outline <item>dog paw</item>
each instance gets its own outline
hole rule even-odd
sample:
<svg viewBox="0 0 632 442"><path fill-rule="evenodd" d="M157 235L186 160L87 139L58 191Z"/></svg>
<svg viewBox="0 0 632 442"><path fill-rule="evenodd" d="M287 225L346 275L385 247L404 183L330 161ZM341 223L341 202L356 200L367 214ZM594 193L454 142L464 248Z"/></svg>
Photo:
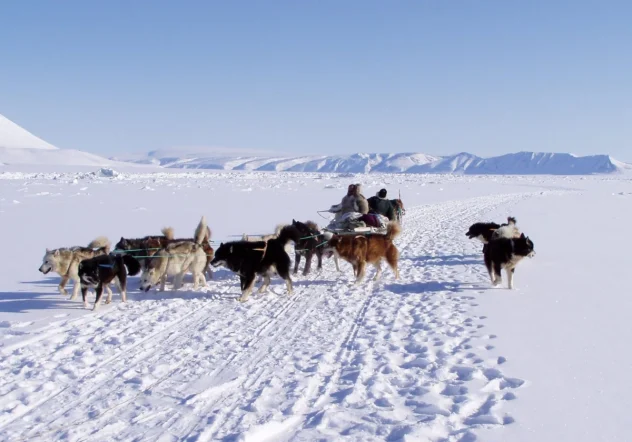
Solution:
<svg viewBox="0 0 632 442"><path fill-rule="evenodd" d="M87 302L86 301L83 305L84 308L87 309L89 308L89 306Z"/></svg>

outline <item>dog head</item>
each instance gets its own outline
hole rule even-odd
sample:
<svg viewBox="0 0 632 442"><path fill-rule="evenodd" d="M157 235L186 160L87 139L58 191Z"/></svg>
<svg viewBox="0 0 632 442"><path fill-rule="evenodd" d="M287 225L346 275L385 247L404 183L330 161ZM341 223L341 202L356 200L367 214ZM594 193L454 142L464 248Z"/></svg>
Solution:
<svg viewBox="0 0 632 442"><path fill-rule="evenodd" d="M78 268L78 275L82 286L89 286L93 287L99 284L99 277L98 266L91 263L85 262L88 260L83 260L85 261L80 262Z"/></svg>
<svg viewBox="0 0 632 442"><path fill-rule="evenodd" d="M43 258L42 263L38 270L42 273L47 275L51 271L57 271L59 264L60 253L58 249L52 250L46 249L46 252Z"/></svg>
<svg viewBox="0 0 632 442"><path fill-rule="evenodd" d="M522 233L518 238L514 239L514 253L518 254L518 255L531 258L535 256L536 252L535 253L534 245L533 241Z"/></svg>
<svg viewBox="0 0 632 442"><path fill-rule="evenodd" d="M291 225L297 230L301 237L301 239L313 239L322 236L318 229L315 223L309 221L305 223L298 221L293 219Z"/></svg>
<svg viewBox="0 0 632 442"><path fill-rule="evenodd" d="M226 266L228 260L233 253L233 245L230 243L221 243L219 247L215 252L213 259L210 263L212 267Z"/></svg>
<svg viewBox="0 0 632 442"><path fill-rule="evenodd" d="M130 241L122 237L121 238L114 248L117 250L128 250L132 249L132 244L131 246Z"/></svg>
<svg viewBox="0 0 632 442"><path fill-rule="evenodd" d="M491 240L493 232L500 227L500 225L492 222L488 223L478 223L472 224L466 233L469 239L478 239L484 244L488 243Z"/></svg>
<svg viewBox="0 0 632 442"><path fill-rule="evenodd" d="M158 268L149 264L143 270L140 279L140 290L145 292L149 291L151 287L158 285L161 275Z"/></svg>

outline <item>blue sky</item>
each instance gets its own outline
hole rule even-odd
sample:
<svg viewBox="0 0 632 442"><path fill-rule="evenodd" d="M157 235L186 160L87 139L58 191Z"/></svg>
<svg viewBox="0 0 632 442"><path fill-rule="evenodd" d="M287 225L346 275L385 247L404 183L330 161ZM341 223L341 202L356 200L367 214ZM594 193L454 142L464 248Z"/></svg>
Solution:
<svg viewBox="0 0 632 442"><path fill-rule="evenodd" d="M607 153L624 160L632 160L632 1L514 1L508 0L326 1L45 1L3 2L0 11L0 113L57 146L111 155L179 146L219 146L295 153L418 152L445 154L466 151L487 156L522 150L573 152L579 154Z"/></svg>

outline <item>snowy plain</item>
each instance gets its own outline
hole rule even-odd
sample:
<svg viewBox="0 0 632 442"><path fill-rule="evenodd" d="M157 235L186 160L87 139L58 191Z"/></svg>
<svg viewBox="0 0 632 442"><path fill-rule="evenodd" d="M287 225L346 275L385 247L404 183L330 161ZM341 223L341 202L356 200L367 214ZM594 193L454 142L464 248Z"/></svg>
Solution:
<svg viewBox="0 0 632 442"><path fill-rule="evenodd" d="M0 285L0 441L181 441L341 441L629 441L627 412L632 404L631 356L627 348L632 332L629 324L632 302L625 286L632 244L625 227L632 211L632 178L628 173L592 176L494 176L224 172L142 171L132 168L113 178L101 177L94 168L19 171L6 167L0 175L0 223L3 234ZM238 239L240 235L270 233L276 224L309 219L326 224L315 212L338 202L351 182L362 182L366 197L385 186L393 197L399 190L408 210L399 239L401 280L395 281L388 269L379 282L368 281L353 287L351 266L342 262L340 275L328 259L322 272L294 276L296 292L289 298L278 278L269 293L253 295L246 304L236 302L239 291L236 275L220 269L206 287L193 293L190 278L182 291L138 293L138 278L132 278L128 303L122 304L115 291L114 301L94 314L57 293L58 277L37 272L46 247L84 245L98 235L107 235L114 245L119 238L158 234L163 226L173 226L177 236L190 237L201 215L206 215L215 241ZM520 228L534 240L537 256L518 265L515 291L491 287L481 258L481 244L464 236L469 225L477 221L501 221L509 215L517 216Z"/></svg>

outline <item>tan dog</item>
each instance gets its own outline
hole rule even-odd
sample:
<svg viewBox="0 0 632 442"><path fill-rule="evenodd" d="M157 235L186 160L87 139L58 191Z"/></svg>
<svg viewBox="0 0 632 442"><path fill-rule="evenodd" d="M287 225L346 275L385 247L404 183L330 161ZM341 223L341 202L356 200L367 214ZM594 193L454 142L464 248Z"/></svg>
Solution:
<svg viewBox="0 0 632 442"><path fill-rule="evenodd" d="M356 284L360 283L365 275L365 267L367 263L373 264L377 269L374 280L378 280L382 274L381 262L384 258L395 274L395 278L399 279L398 264L399 253L392 240L401 233L401 228L399 224L395 222L390 222L387 227L387 233L384 235L335 235L328 241L327 248L333 249L335 255L352 264L356 278Z"/></svg>

